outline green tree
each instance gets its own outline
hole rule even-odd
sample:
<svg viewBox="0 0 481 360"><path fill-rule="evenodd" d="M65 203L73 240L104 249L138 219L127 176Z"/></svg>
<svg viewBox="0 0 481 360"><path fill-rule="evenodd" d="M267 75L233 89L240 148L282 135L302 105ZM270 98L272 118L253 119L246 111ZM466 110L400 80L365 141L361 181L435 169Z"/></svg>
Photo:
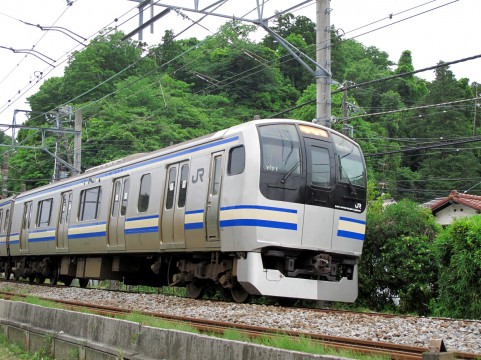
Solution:
<svg viewBox="0 0 481 360"><path fill-rule="evenodd" d="M141 59L142 49L141 44L132 40L122 41L124 34L121 32L112 32L108 29L106 34L102 34L93 39L89 45L81 51L75 52L71 57L69 64L65 70L63 79L64 85L64 90L70 99L78 98L78 101L84 102L91 100L95 100L111 92L115 89L114 82L123 79L138 72L142 73L149 69L153 69L153 62L148 61L148 59Z"/></svg>
<svg viewBox="0 0 481 360"><path fill-rule="evenodd" d="M434 238L440 229L430 211L409 200L403 200L398 203L383 207L380 203L383 199L379 199L377 205L368 207L366 238L359 270L360 275L359 296L357 303L378 310L394 306L396 297L400 300L400 310L404 312L414 311L420 314L428 314L430 301L435 295L435 289L437 269L432 250Z"/></svg>
<svg viewBox="0 0 481 360"><path fill-rule="evenodd" d="M434 311L436 315L447 317L481 319L481 215L471 217L459 219L445 229L436 241L437 249L437 262L439 266L439 278L438 282L439 296L434 305Z"/></svg>
<svg viewBox="0 0 481 360"><path fill-rule="evenodd" d="M404 104L409 107L420 101L421 98L427 94L428 90L426 86L426 82L412 75L408 75L397 79L394 82L396 90L399 94ZM395 74L399 74L411 72L415 69L412 63L412 53L408 50L404 50L398 62L398 65L395 71Z"/></svg>
<svg viewBox="0 0 481 360"><path fill-rule="evenodd" d="M427 181L420 183L419 187L424 195L420 200L424 201L436 196L443 195L453 189L464 190L472 187L472 181L455 180L449 183L438 179L453 178L477 178L481 173L480 157L479 150L470 145L464 145L459 147L448 147L437 149L411 152L404 157L403 165L418 173ZM467 107L460 107L448 105L441 107L434 107L421 110L408 121L400 121L399 132L401 136L438 142L448 140L458 140L472 135L472 115ZM435 69L436 78L428 86L429 91L422 100L424 104L436 104L447 103L472 97L472 92L467 79L456 80L455 76L447 66Z"/></svg>

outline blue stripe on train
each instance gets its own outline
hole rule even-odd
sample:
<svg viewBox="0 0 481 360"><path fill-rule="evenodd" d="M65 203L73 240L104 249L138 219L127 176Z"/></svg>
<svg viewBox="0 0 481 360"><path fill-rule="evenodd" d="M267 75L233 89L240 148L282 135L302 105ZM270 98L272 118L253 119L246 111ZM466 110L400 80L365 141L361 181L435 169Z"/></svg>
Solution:
<svg viewBox="0 0 481 360"><path fill-rule="evenodd" d="M124 230L124 234L128 234L127 235L131 234L150 233L158 232L159 230L158 226L154 226L150 227L143 227L127 229Z"/></svg>
<svg viewBox="0 0 481 360"><path fill-rule="evenodd" d="M94 237L101 237L106 236L106 231L101 231L99 232L84 233L78 234L70 234L68 235L68 239L78 239Z"/></svg>
<svg viewBox="0 0 481 360"><path fill-rule="evenodd" d="M297 224L295 223L280 222L274 221L263 220L255 219L235 219L231 220L220 220L220 227L233 227L240 226L259 227L263 227L280 229L293 230L297 230Z"/></svg>
<svg viewBox="0 0 481 360"><path fill-rule="evenodd" d="M337 236L344 237L356 240L364 240L364 234L360 233L358 233L342 230L338 230L337 232Z"/></svg>

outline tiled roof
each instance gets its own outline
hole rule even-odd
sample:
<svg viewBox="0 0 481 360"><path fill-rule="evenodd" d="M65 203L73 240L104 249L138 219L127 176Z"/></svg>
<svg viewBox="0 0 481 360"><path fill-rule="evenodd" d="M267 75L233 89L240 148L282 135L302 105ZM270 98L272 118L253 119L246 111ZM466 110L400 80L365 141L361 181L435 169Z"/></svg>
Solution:
<svg viewBox="0 0 481 360"><path fill-rule="evenodd" d="M451 203L456 203L464 205L472 208L478 211L481 211L481 196L465 194L463 193L459 193L455 190L453 190L448 197L443 198L440 200L430 205L431 210L435 212L436 211L447 206Z"/></svg>

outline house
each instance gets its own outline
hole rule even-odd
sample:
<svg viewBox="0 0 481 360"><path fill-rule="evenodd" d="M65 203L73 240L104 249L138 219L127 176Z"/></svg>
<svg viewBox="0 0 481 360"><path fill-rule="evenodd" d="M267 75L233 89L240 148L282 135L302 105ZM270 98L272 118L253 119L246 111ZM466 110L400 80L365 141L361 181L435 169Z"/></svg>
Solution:
<svg viewBox="0 0 481 360"><path fill-rule="evenodd" d="M437 201L428 203L427 205L432 211L433 215L437 218L437 222L442 225L449 225L457 218L476 215L481 213L481 196L459 193L453 189L448 197L437 199Z"/></svg>

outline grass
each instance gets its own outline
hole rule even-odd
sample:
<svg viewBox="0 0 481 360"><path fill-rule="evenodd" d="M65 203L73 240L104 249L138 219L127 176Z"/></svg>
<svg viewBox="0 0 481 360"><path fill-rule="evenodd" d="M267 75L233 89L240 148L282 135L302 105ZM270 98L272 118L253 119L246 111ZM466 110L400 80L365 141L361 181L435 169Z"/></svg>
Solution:
<svg viewBox="0 0 481 360"><path fill-rule="evenodd" d="M44 352L36 352L32 354L28 353L22 348L18 345L14 343L9 343L3 333L0 333L0 359L3 360L53 360L53 358L46 356Z"/></svg>
<svg viewBox="0 0 481 360"><path fill-rule="evenodd" d="M251 337L238 330L230 329L225 331L223 335L215 334L210 335L225 339L252 343L280 349L288 350L321 355L330 355L362 360L388 360L389 356L371 356L343 350L337 350L323 345L311 340L309 337L293 337L281 334L269 336ZM175 330L193 333L200 333L197 329L187 324L181 322L162 319L155 317L134 312L126 315L118 315L117 318L134 322L142 325L169 330ZM28 296L25 298L14 298L11 300L26 302L37 305L52 308L62 308L62 306L51 301L39 299L33 296ZM3 353L0 353L0 360L9 360L26 359L43 360L50 359L41 354L33 355L38 357L2 357ZM140 333L132 338L133 343L138 340ZM15 346L10 350L11 346L9 344L6 351L16 351ZM89 312L86 308L84 312ZM0 336L0 346L2 340Z"/></svg>

